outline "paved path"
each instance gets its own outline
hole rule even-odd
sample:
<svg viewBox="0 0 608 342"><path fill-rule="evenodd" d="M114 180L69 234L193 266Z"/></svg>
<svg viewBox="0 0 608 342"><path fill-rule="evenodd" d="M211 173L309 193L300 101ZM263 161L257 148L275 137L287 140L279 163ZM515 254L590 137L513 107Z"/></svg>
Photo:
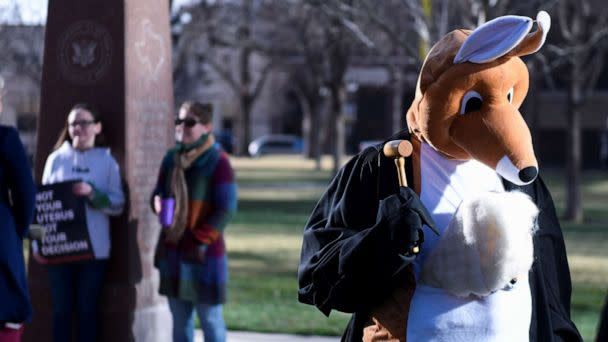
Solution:
<svg viewBox="0 0 608 342"><path fill-rule="evenodd" d="M340 338L338 337L310 336L291 335L283 334L271 334L247 332L242 332L228 331L227 342L339 342ZM195 342L203 342L202 330L195 330Z"/></svg>

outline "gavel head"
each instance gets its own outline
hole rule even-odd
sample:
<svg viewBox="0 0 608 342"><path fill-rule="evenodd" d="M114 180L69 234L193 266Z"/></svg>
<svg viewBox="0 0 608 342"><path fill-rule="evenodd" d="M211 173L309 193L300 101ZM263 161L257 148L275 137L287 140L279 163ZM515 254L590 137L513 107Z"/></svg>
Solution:
<svg viewBox="0 0 608 342"><path fill-rule="evenodd" d="M404 187L408 186L405 170L405 160L404 158L409 156L412 154L413 150L412 144L407 140L395 140L385 143L383 149L383 153L386 157L394 159L397 167L397 171L399 186Z"/></svg>
<svg viewBox="0 0 608 342"><path fill-rule="evenodd" d="M404 157L402 158L409 157L412 153L413 149L412 145L409 141L405 140L395 140L385 143L383 149L383 153L386 157L391 158L399 158Z"/></svg>

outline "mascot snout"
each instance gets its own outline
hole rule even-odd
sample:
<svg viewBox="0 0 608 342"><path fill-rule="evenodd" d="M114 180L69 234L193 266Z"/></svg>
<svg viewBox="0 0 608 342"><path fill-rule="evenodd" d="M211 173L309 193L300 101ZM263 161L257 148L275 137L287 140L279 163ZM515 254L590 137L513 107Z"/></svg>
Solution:
<svg viewBox="0 0 608 342"><path fill-rule="evenodd" d="M496 170L499 175L513 183L519 185L525 185L530 183L535 180L538 174L538 167L534 165L518 169L506 154L503 158L501 158L496 167Z"/></svg>
<svg viewBox="0 0 608 342"><path fill-rule="evenodd" d="M523 185L531 183L538 176L538 164L533 149L531 134L519 111L509 102L499 106L484 106L481 110L457 117L453 122L450 128L449 133L452 142L464 151L469 157L480 161L496 171L500 176L517 185Z"/></svg>

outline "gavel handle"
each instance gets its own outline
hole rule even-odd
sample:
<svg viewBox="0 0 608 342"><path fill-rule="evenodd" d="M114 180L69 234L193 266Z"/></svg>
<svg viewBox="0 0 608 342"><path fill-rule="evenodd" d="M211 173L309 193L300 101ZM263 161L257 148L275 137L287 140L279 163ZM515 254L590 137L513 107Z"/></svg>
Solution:
<svg viewBox="0 0 608 342"><path fill-rule="evenodd" d="M397 168L398 178L400 187L408 187L407 179L405 171L405 158L401 157L395 159L395 164ZM419 245L414 245L416 246L412 246L411 250L409 251L408 255L415 255L419 253L420 249Z"/></svg>
<svg viewBox="0 0 608 342"><path fill-rule="evenodd" d="M395 159L395 164L397 169L399 185L401 187L408 187L407 179L405 171L405 159L402 157L400 157Z"/></svg>
<svg viewBox="0 0 608 342"><path fill-rule="evenodd" d="M400 187L408 187L407 179L405 169L405 157L412 155L413 148L410 142L406 140L394 140L386 143L383 148L383 152L386 157L390 158L394 158L395 163L397 170L398 179ZM418 254L420 251L419 245L414 245L407 254L402 257L407 258L412 255Z"/></svg>

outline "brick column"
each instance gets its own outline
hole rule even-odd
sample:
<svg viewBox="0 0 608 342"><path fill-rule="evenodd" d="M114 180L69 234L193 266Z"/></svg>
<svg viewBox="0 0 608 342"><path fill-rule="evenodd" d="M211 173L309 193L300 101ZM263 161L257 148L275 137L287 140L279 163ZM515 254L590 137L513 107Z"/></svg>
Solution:
<svg viewBox="0 0 608 342"><path fill-rule="evenodd" d="M171 47L169 24L169 5L167 0L64 0L58 1L50 0L49 5L46 32L35 172L39 181L46 160L66 119L69 109L77 102L90 102L99 107L104 119L103 129L113 154L119 163L129 199L127 209L121 217L112 219L112 251L100 305L100 341L169 341L171 337L171 317L165 300L157 294L158 273L153 266L153 256L159 229L155 216L150 212L148 201L163 154L173 140L172 120L174 114L172 88ZM29 267L29 281L34 309L33 323L26 327L25 341L50 341L52 316L47 270L30 258Z"/></svg>

